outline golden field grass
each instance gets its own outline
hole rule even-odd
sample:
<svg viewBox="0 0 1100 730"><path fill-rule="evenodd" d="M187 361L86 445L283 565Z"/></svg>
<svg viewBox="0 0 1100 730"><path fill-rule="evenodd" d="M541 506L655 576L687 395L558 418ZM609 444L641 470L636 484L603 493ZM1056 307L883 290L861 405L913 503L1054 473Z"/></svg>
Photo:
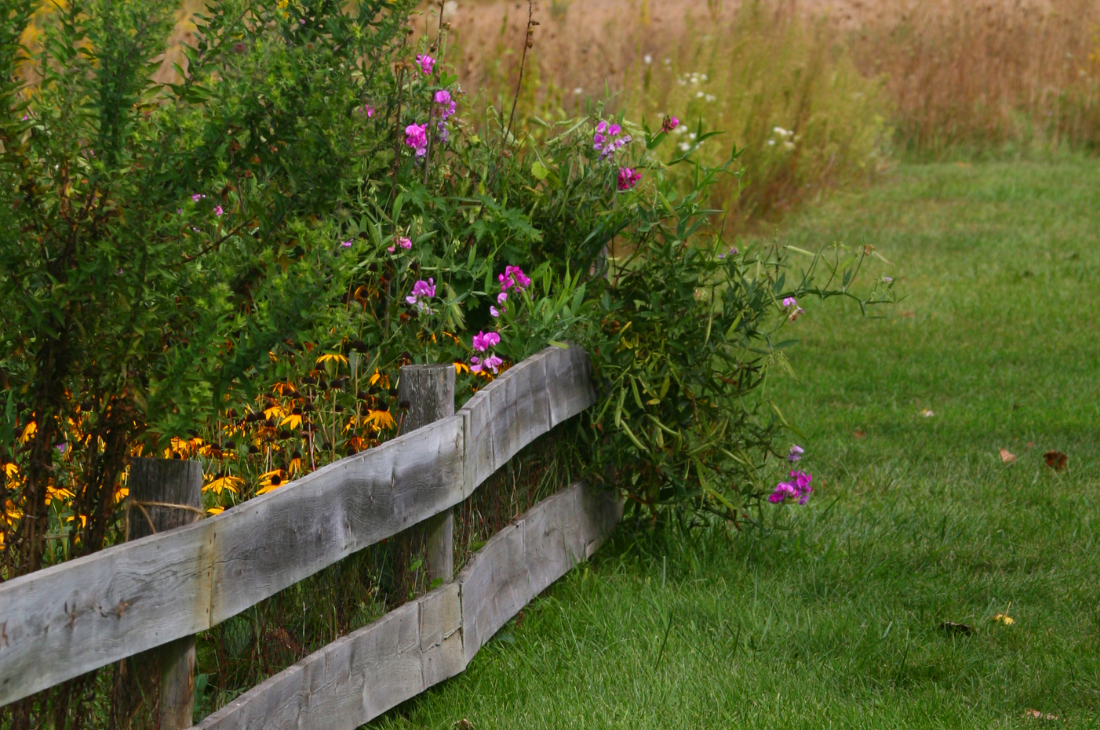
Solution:
<svg viewBox="0 0 1100 730"><path fill-rule="evenodd" d="M547 119L581 113L589 101L611 98L610 106L656 127L664 113L726 132L700 154L713 163L741 147L743 178L724 182L716 192L734 230L753 220L769 220L818 193L872 179L900 153L939 157L962 154L1028 155L1100 147L1100 4L1086 0L964 2L960 0L760 0L745 2L666 0L553 0L534 3L535 32L520 94L520 109ZM448 60L471 95L499 108L511 102L529 13L525 2L489 0L445 2L443 13L453 32ZM422 28L435 27L425 16Z"/></svg>

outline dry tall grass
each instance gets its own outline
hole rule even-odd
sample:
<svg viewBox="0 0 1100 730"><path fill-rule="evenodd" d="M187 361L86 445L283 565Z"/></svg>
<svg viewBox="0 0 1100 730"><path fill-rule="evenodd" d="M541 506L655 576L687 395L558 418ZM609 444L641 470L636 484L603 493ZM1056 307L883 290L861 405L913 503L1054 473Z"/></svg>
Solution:
<svg viewBox="0 0 1100 730"><path fill-rule="evenodd" d="M734 221L780 212L815 191L863 179L881 167L892 145L923 155L983 151L1006 151L1100 148L1100 4L1094 0L750 0L741 2L670 0L546 0L535 3L535 16L540 22L529 57L519 108L542 116L567 115L583 109L586 99L616 95L612 103L646 115L652 124L664 112L727 131L723 145L746 146L744 187L738 199L731 186L722 192L722 203L734 213ZM500 106L511 99L528 15L526 2L491 0L450 0L443 10L452 25L457 52L450 56L464 85Z"/></svg>

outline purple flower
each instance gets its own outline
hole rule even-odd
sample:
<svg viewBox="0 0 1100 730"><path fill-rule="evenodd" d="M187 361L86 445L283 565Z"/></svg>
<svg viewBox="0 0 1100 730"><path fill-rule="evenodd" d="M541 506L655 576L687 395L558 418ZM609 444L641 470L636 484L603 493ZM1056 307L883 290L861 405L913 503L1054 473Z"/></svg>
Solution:
<svg viewBox="0 0 1100 730"><path fill-rule="evenodd" d="M495 374L497 373L500 366L503 362L501 358L493 354L482 362L483 367L490 369Z"/></svg>
<svg viewBox="0 0 1100 730"><path fill-rule="evenodd" d="M531 282L530 278L526 276L520 267L516 266L507 266L503 274L498 275L498 280L501 285L502 291L506 292L510 287L514 286L519 290L523 290L530 286ZM502 303L498 298L498 303Z"/></svg>
<svg viewBox="0 0 1100 730"><path fill-rule="evenodd" d="M440 90L434 93L434 99L435 103L441 106L440 115L443 120L445 120L456 112L456 103L452 98L450 92L446 90Z"/></svg>
<svg viewBox="0 0 1100 730"><path fill-rule="evenodd" d="M617 178L618 191L627 191L635 187L638 182L641 178L641 174L632 168L623 167L619 170Z"/></svg>
<svg viewBox="0 0 1100 730"><path fill-rule="evenodd" d="M424 75L428 75L432 73L433 68L436 61L430 55L424 54L416 55L416 62Z"/></svg>
<svg viewBox="0 0 1100 730"><path fill-rule="evenodd" d="M196 193L190 196L193 202L198 202L202 199L205 198L205 195Z"/></svg>
<svg viewBox="0 0 1100 730"><path fill-rule="evenodd" d="M674 116L666 116L663 121L661 131L667 134L673 131L681 122Z"/></svg>
<svg viewBox="0 0 1100 730"><path fill-rule="evenodd" d="M797 306L797 300L793 297L787 297L783 299L782 304L785 307L792 307Z"/></svg>
<svg viewBox="0 0 1100 730"><path fill-rule="evenodd" d="M774 491L768 498L769 502L776 503L784 502L790 499L797 499L800 505L806 504L813 491L811 486L812 476L802 471L790 471L792 482L779 482Z"/></svg>
<svg viewBox="0 0 1100 730"><path fill-rule="evenodd" d="M490 348L500 343L500 337L498 333L491 331L487 333L480 331L472 339L472 345L474 350L480 352L485 352Z"/></svg>
<svg viewBox="0 0 1100 730"><path fill-rule="evenodd" d="M498 310L496 306L490 305L490 313L494 318L498 318L502 315L502 310Z"/></svg>
<svg viewBox="0 0 1100 730"><path fill-rule="evenodd" d="M768 500L773 503L780 503L792 498L798 498L799 495L793 484L781 482L777 484L775 489L771 495L769 495Z"/></svg>
<svg viewBox="0 0 1100 730"><path fill-rule="evenodd" d="M406 127L406 145L414 149L417 157L420 157L426 154L427 146L427 124L421 125L412 124Z"/></svg>
<svg viewBox="0 0 1100 730"><path fill-rule="evenodd" d="M224 211L223 210L222 206L219 205L214 207L214 212L217 217L221 217L222 216Z"/></svg>
<svg viewBox="0 0 1100 730"><path fill-rule="evenodd" d="M374 107L368 103L365 103L362 108L363 114L364 112L368 118L372 118L376 111Z"/></svg>
<svg viewBox="0 0 1100 730"><path fill-rule="evenodd" d="M802 457L804 450L800 447L796 445L792 445L787 457L788 461L792 463L798 462Z"/></svg>
<svg viewBox="0 0 1100 730"><path fill-rule="evenodd" d="M351 240L347 240L343 242L342 241L341 246L343 248L350 248L352 245L353 241Z"/></svg>
<svg viewBox="0 0 1100 730"><path fill-rule="evenodd" d="M417 296L430 298L436 296L436 289L434 283L434 278L430 278L426 283L424 280L418 280L414 285L413 290L413 294Z"/></svg>
<svg viewBox="0 0 1100 730"><path fill-rule="evenodd" d="M420 299L425 299L434 297L436 293L436 289L434 283L434 279L430 277L429 281L419 280L414 284L411 294L406 297L406 301L411 305L416 305L420 312L431 314L432 310L427 307Z"/></svg>
<svg viewBox="0 0 1100 730"><path fill-rule="evenodd" d="M497 304L503 306L507 302L508 296L507 291L501 291L497 296Z"/></svg>
<svg viewBox="0 0 1100 730"><path fill-rule="evenodd" d="M402 249L409 250L412 246L412 242L410 238L406 237L400 237L397 243Z"/></svg>

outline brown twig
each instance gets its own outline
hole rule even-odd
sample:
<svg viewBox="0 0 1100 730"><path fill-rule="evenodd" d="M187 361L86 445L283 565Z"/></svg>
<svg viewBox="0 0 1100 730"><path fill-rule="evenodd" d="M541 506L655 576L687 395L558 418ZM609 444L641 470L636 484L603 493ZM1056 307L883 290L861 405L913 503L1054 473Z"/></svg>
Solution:
<svg viewBox="0 0 1100 730"><path fill-rule="evenodd" d="M513 122L519 96L521 91L527 53L528 49L533 48L533 40L534 26L538 25L538 22L533 20L533 0L529 0L529 16L526 29L518 79L508 124L504 137L504 142L506 145L511 132Z"/></svg>

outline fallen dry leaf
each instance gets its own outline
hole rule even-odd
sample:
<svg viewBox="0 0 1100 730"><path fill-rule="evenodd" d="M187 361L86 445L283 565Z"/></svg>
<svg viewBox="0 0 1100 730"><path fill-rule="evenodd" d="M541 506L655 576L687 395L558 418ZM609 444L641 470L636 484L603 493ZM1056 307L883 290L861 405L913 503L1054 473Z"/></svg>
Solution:
<svg viewBox="0 0 1100 730"><path fill-rule="evenodd" d="M972 626L965 624L957 623L948 621L944 621L938 627L947 634L959 634L968 636L973 634L974 630Z"/></svg>
<svg viewBox="0 0 1100 730"><path fill-rule="evenodd" d="M999 453L1001 459L1004 464L1008 464L1012 463L1016 460L1016 456L1010 452L1006 449L1002 448Z"/></svg>
<svg viewBox="0 0 1100 730"><path fill-rule="evenodd" d="M866 438L866 432L862 430L855 430L853 436L857 439L862 439Z"/></svg>
<svg viewBox="0 0 1100 730"><path fill-rule="evenodd" d="M1067 455L1059 451L1052 450L1044 453L1045 462L1048 467L1058 471L1063 470L1066 466L1068 458Z"/></svg>
<svg viewBox="0 0 1100 730"><path fill-rule="evenodd" d="M1009 616L1004 614L996 614L992 619L993 622L999 623L1003 625L1010 626L1015 624L1015 620Z"/></svg>
<svg viewBox="0 0 1100 730"><path fill-rule="evenodd" d="M1043 713L1034 709L1028 709L1024 711L1023 716L1026 719L1035 719L1047 721L1055 721L1059 720L1059 717L1051 714Z"/></svg>

